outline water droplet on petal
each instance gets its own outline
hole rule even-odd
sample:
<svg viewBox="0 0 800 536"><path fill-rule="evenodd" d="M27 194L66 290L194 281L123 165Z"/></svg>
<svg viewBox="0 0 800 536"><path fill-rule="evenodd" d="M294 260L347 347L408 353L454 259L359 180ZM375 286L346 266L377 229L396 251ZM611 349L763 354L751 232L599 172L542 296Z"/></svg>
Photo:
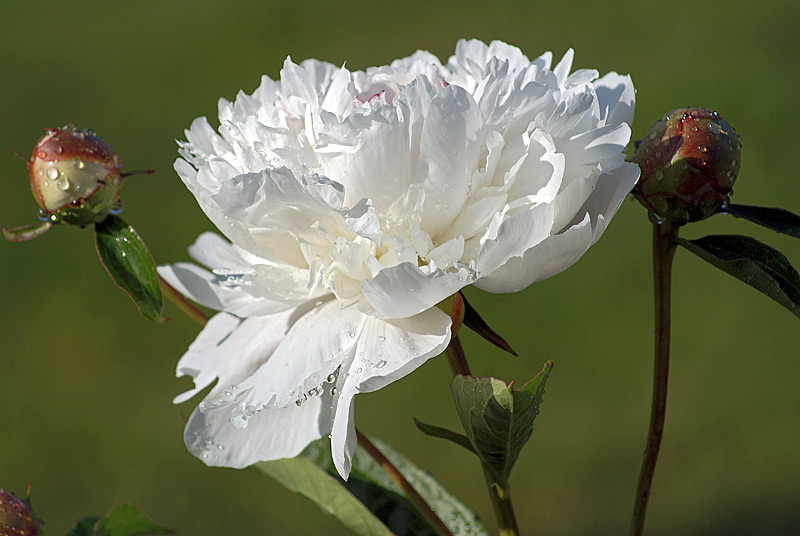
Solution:
<svg viewBox="0 0 800 536"><path fill-rule="evenodd" d="M56 180L59 176L60 172L59 171L56 167L52 167L47 170L47 176L52 180Z"/></svg>
<svg viewBox="0 0 800 536"><path fill-rule="evenodd" d="M257 412L257 408L253 405L249 405L244 408L244 416L249 418L250 417L254 416Z"/></svg>
<svg viewBox="0 0 800 536"><path fill-rule="evenodd" d="M66 177L62 177L62 178L58 180L56 184L57 188L63 191L67 191L70 187L70 183L69 181Z"/></svg>
<svg viewBox="0 0 800 536"><path fill-rule="evenodd" d="M386 365L386 361L385 360L381 360L375 364L375 368L381 368L385 366Z"/></svg>
<svg viewBox="0 0 800 536"><path fill-rule="evenodd" d="M59 154L63 153L63 148L60 146L56 146L55 145L54 150L57 154Z"/></svg>
<svg viewBox="0 0 800 536"><path fill-rule="evenodd" d="M384 336L379 336L378 339L380 341L385 341L386 339L386 337Z"/></svg>
<svg viewBox="0 0 800 536"><path fill-rule="evenodd" d="M78 158L73 159L73 166L77 169L83 169L85 166L84 161Z"/></svg>

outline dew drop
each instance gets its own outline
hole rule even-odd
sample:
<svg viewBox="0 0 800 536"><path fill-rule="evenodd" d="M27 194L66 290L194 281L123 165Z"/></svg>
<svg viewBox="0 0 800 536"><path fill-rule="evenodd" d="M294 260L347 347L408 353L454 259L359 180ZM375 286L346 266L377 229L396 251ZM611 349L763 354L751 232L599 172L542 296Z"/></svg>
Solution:
<svg viewBox="0 0 800 536"><path fill-rule="evenodd" d="M307 398L307 397L304 393L301 398L298 398L295 402L298 407L303 405L306 402Z"/></svg>
<svg viewBox="0 0 800 536"><path fill-rule="evenodd" d="M70 187L70 183L68 179L66 177L62 177L64 178L59 179L56 184L57 188L63 191L67 191ZM50 168L53 169L55 168Z"/></svg>
<svg viewBox="0 0 800 536"><path fill-rule="evenodd" d="M378 340L382 342L386 340L386 337L384 336L380 336L379 335Z"/></svg>
<svg viewBox="0 0 800 536"><path fill-rule="evenodd" d="M660 170L659 170L655 172L654 177L656 181L660 181L662 180L664 175L662 171Z"/></svg>
<svg viewBox="0 0 800 536"><path fill-rule="evenodd" d="M331 353L329 353L328 356L329 359L332 359L333 358L333 354Z"/></svg>
<svg viewBox="0 0 800 536"><path fill-rule="evenodd" d="M217 445L217 449L220 450L224 450L225 447L222 445Z"/></svg>
<svg viewBox="0 0 800 536"><path fill-rule="evenodd" d="M43 150L41 150L36 153L36 156L41 159L45 159L47 156L47 152Z"/></svg>
<svg viewBox="0 0 800 536"><path fill-rule="evenodd" d="M375 368L382 368L386 365L386 361L385 360L381 360L375 364Z"/></svg>
<svg viewBox="0 0 800 536"><path fill-rule="evenodd" d="M55 167L52 167L47 170L47 176L52 180L56 180L60 174L59 170Z"/></svg>
<svg viewBox="0 0 800 536"><path fill-rule="evenodd" d="M349 332L349 336L352 338L355 337L355 333L353 332Z"/></svg>
<svg viewBox="0 0 800 536"><path fill-rule="evenodd" d="M731 166L736 167L738 163L738 161L736 160L732 160L731 162Z"/></svg>
<svg viewBox="0 0 800 536"><path fill-rule="evenodd" d="M701 152L704 153L708 152L708 147L705 145L699 145L697 149Z"/></svg>
<svg viewBox="0 0 800 536"><path fill-rule="evenodd" d="M362 372L362 368L360 367L358 368L357 368L355 372L358 374L360 374Z"/></svg>
<svg viewBox="0 0 800 536"><path fill-rule="evenodd" d="M55 145L54 150L57 154L59 154L63 153L63 148L60 146L56 146Z"/></svg>
<svg viewBox="0 0 800 536"><path fill-rule="evenodd" d="M207 445L211 445L213 444L213 440L209 439L207 439L203 442Z"/></svg>
<svg viewBox="0 0 800 536"><path fill-rule="evenodd" d="M336 373L332 373L327 376L327 382L329 383L333 383L336 379L337 376Z"/></svg>
<svg viewBox="0 0 800 536"><path fill-rule="evenodd" d="M230 391L226 391L222 394L224 394L224 396L228 397L232 396L232 392Z"/></svg>
<svg viewBox="0 0 800 536"><path fill-rule="evenodd" d="M244 408L244 416L249 418L250 417L254 416L257 412L257 411L256 407L252 405L249 405Z"/></svg>
<svg viewBox="0 0 800 536"><path fill-rule="evenodd" d="M336 387L332 387L331 386L330 391L331 396L334 396L336 393Z"/></svg>
<svg viewBox="0 0 800 536"><path fill-rule="evenodd" d="M38 174L41 178L44 174L44 171L41 169L38 170Z"/></svg>
<svg viewBox="0 0 800 536"><path fill-rule="evenodd" d="M85 166L84 161L78 158L75 158L73 161L73 166L77 169L84 169Z"/></svg>

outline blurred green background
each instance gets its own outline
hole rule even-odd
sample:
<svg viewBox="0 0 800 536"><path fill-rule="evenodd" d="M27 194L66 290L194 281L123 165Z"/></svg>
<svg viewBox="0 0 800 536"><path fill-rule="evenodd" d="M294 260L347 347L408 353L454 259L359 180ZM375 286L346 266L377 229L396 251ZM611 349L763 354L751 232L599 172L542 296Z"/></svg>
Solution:
<svg viewBox="0 0 800 536"><path fill-rule="evenodd" d="M745 148L734 201L800 210L797 157L800 73L800 4L791 1L650 3L637 1L519 3L459 2L228 2L212 5L196 1L72 2L5 0L0 27L0 166L3 188L0 225L13 226L36 222L37 210L28 190L25 165L11 151L28 156L42 129L70 122L103 135L125 160L125 169L156 168L157 175L133 177L124 183L125 218L139 230L159 263L187 260L186 247L199 233L212 228L173 171L177 140L195 117L206 114L216 126L216 99L255 89L263 72L276 77L286 54L298 61L313 56L359 70L426 48L446 61L459 37L506 40L533 57L548 49L558 58L571 46L576 50L575 66L631 73L638 93L633 136L639 139L665 111L688 104L713 108L737 128ZM181 535L348 533L304 499L288 493L255 470L208 469L184 450L181 418L196 402L175 408L170 399L187 388L189 379L174 379L174 366L199 329L169 305L170 322L157 326L142 319L97 263L90 231L62 227L29 244L0 243L0 486L22 493L29 482L49 534L60 534L81 515L104 513L114 502L133 502ZM648 220L638 203L626 202L604 237L573 269L517 294L496 296L469 289L468 298L522 355L511 359L468 332L463 337L475 373L525 381L551 358L556 364L534 433L512 477L517 513L526 534L601 535L626 533L649 415L653 331ZM675 266L672 375L666 433L648 515L648 534L800 534L800 322L777 304L681 250ZM395 445L477 509L489 526L493 518L477 463L467 453L416 432L411 418L456 428L446 361L437 359L387 389L357 398L358 427ZM720 215L683 231L690 238L713 232L751 233L783 250L800 266L800 243Z"/></svg>

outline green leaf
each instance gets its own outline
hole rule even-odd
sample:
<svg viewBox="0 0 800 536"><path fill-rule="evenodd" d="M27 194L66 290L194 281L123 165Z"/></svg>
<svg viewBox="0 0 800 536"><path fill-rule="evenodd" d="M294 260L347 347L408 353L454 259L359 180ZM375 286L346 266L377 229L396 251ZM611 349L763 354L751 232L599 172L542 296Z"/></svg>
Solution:
<svg viewBox="0 0 800 536"><path fill-rule="evenodd" d="M53 226L52 222L48 221L9 229L2 227L2 234L7 241L16 242L21 242L30 240L39 237L49 230Z"/></svg>
<svg viewBox="0 0 800 536"><path fill-rule="evenodd" d="M134 229L118 216L110 215L102 222L96 224L95 243L100 260L117 286L127 293L144 317L156 321L163 321L162 312L163 304L155 264L145 244Z"/></svg>
<svg viewBox="0 0 800 536"><path fill-rule="evenodd" d="M460 293L464 302L465 310L463 324L489 342L501 349L517 357L518 355L506 340L491 328L479 314L469 303L463 293Z"/></svg>
<svg viewBox="0 0 800 536"><path fill-rule="evenodd" d="M313 502L324 511L357 534L363 536L391 536L392 532L363 504L352 494L348 491L343 482L314 463L311 459L301 455L295 458L288 458L256 464L260 469L291 491L301 494Z"/></svg>
<svg viewBox="0 0 800 536"><path fill-rule="evenodd" d="M88 516L79 520L77 524L66 533L65 536L92 536L94 532L94 526L101 518L98 516Z"/></svg>
<svg viewBox="0 0 800 536"><path fill-rule="evenodd" d="M468 534L472 536L488 536L488 532L476 514L429 474L418 467L410 461L401 453L389 445L374 438L369 438L372 442L389 460L433 510L439 518L450 530L454 535L463 534ZM357 451L356 456L370 456L360 448Z"/></svg>
<svg viewBox="0 0 800 536"><path fill-rule="evenodd" d="M736 217L743 218L773 230L780 233L800 238L800 216L784 209L778 208L751 206L733 204L728 206L722 211Z"/></svg>
<svg viewBox="0 0 800 536"><path fill-rule="evenodd" d="M775 249L751 237L740 235L711 235L695 240L678 239L678 243L707 262L741 280L779 303L795 315L800 317L800 276L785 256Z"/></svg>
<svg viewBox="0 0 800 536"><path fill-rule="evenodd" d="M139 508L128 504L121 504L116 506L104 517L99 520L95 525L92 536L145 536L154 535L173 534L174 532L164 528L155 523L146 516Z"/></svg>
<svg viewBox="0 0 800 536"><path fill-rule="evenodd" d="M370 516L383 527L384 531L377 534L394 534L398 536L434 535L435 531L418 512L402 490L361 446L357 447L350 476L347 482L339 478L332 462L329 439L324 438L309 445L299 457L294 459L259 463L258 467L289 489L305 496L357 534L374 534L363 530L378 530L369 523ZM430 475L420 469L387 444L370 437L374 445L380 450L433 509L441 520L454 534L465 533L476 536L489 536L487 531L475 513L444 488ZM332 483L339 487L329 489L327 494L319 494L319 482ZM304 476L290 474L301 467ZM297 464L297 468L286 465L286 461ZM346 504L345 509L339 508L338 503ZM351 499L357 502L357 506L350 504ZM296 461L301 460L306 464L301 464Z"/></svg>
<svg viewBox="0 0 800 536"><path fill-rule="evenodd" d="M474 453L475 452L469 439L465 435L454 432L445 428L435 426L426 424L414 418L414 423L421 431L427 435L448 440L461 446Z"/></svg>
<svg viewBox="0 0 800 536"><path fill-rule="evenodd" d="M175 532L164 528L153 522L137 507L126 504L116 505L105 517L89 516L83 518L71 529L64 536L148 536L170 534Z"/></svg>
<svg viewBox="0 0 800 536"><path fill-rule="evenodd" d="M458 375L452 380L451 387L457 411L472 446L485 468L496 482L504 488L508 486L508 478L521 450L532 434L534 420L538 414L544 392L545 385L553 366L552 362L547 362L540 373L519 390L513 389L513 381L508 385L501 380L493 378L482 378Z"/></svg>

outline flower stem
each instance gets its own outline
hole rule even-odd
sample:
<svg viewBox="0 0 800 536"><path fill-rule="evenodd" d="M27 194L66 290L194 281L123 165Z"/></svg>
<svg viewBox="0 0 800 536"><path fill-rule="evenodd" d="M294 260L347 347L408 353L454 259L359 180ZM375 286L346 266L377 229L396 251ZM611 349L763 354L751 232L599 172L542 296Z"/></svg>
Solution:
<svg viewBox="0 0 800 536"><path fill-rule="evenodd" d="M519 532L511 500L510 489L508 485L502 485L491 476L486 467L482 464L483 471L487 487L491 498L500 536L519 536ZM451 340L445 351L454 376L460 374L466 376L471 375L462 344L456 334Z"/></svg>
<svg viewBox="0 0 800 536"><path fill-rule="evenodd" d="M358 442L381 467L394 482L400 486L417 509L434 529L439 536L453 536L453 534L435 513L427 502L419 494L400 472L367 437L358 430L356 430Z"/></svg>
<svg viewBox="0 0 800 536"><path fill-rule="evenodd" d="M166 297L171 301L185 314L190 318L202 326L206 324L210 317L202 311L196 306L185 298L184 296L168 283L159 275L158 278L159 286Z"/></svg>
<svg viewBox="0 0 800 536"><path fill-rule="evenodd" d="M644 456L640 472L630 532L631 536L642 536L646 510L659 449L663 434L666 411L666 404L668 381L670 338L670 300L672 263L677 245L678 229L669 220L659 223L653 222L653 262L655 317L655 354L653 392L649 429Z"/></svg>

